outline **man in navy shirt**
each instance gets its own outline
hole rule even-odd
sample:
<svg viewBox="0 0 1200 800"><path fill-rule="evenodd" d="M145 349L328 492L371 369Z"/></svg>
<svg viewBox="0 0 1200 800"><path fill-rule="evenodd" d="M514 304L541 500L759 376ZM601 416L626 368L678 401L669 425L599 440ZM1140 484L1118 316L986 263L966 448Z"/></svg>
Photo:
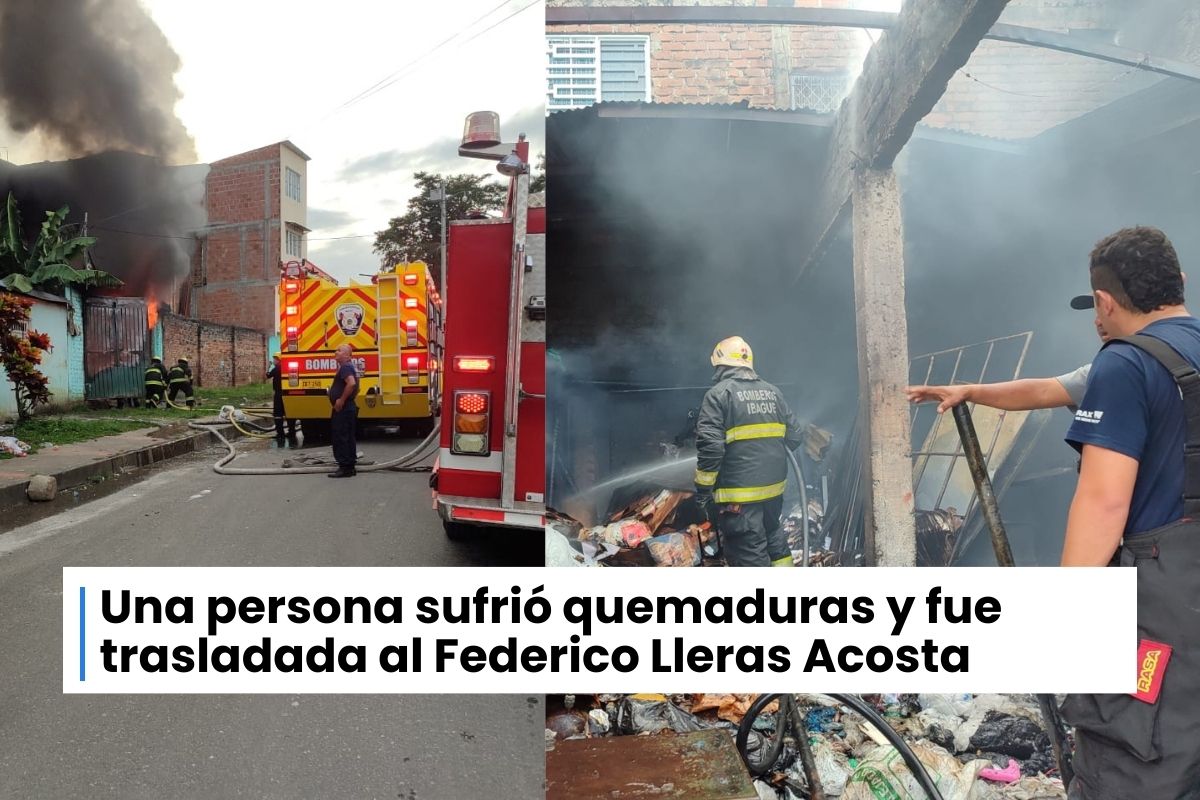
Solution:
<svg viewBox="0 0 1200 800"><path fill-rule="evenodd" d="M1168 344L1164 357L1179 362L1175 373L1184 376L1200 364L1200 322L1184 308L1183 277L1174 248L1162 232L1152 227L1126 228L1100 241L1090 255L1090 275L1098 324L1113 338L1094 359L1086 391L1066 439L1081 452L1080 476L1068 520L1062 559L1063 566L1103 566L1115 563L1138 568L1138 692L1131 695L1069 695L1063 707L1064 717L1076 727L1076 776L1068 796L1080 800L1200 798L1200 594L1200 525L1185 516L1185 448L1187 425L1181 385L1151 351ZM1144 348L1118 339L1136 334L1153 338ZM1197 507L1189 494L1189 508Z"/></svg>
<svg viewBox="0 0 1200 800"><path fill-rule="evenodd" d="M357 449L356 438L357 407L355 401L358 389L357 372L351 360L352 350L349 344L342 344L335 350L335 359L339 367L329 390L329 398L332 406L331 421L331 434L333 455L339 468L328 476L332 478L352 477L356 474Z"/></svg>
<svg viewBox="0 0 1200 800"><path fill-rule="evenodd" d="M1101 566L1109 564L1123 536L1135 536L1182 518L1184 415L1179 390L1170 373L1147 352L1119 340L1102 349L1093 362L1087 389L1066 439L1083 455L1079 482L1069 518L1062 560L1063 566ZM1100 241L1092 255L1092 277L1097 317L1112 337L1126 336L1140 332L1165 342L1194 365L1200 365L1200 322L1184 308L1183 278L1173 246L1159 230L1133 227Z"/></svg>

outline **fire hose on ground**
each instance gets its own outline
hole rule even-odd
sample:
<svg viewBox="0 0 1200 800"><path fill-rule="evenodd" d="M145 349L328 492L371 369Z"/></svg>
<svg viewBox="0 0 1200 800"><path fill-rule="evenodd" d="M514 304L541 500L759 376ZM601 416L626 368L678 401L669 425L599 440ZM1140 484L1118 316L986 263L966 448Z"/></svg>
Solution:
<svg viewBox="0 0 1200 800"><path fill-rule="evenodd" d="M822 800L826 797L808 743L808 733L793 695L765 694L756 698L747 711L737 731L735 744L753 778L758 778L770 771L782 752L786 729L791 729L808 783L808 795L815 800ZM929 800L943 800L934 780L916 754L903 738L875 709L855 695L831 694L827 695L860 715L879 731L898 752ZM776 700L780 702L776 734L764 759L750 757L750 736L756 720L770 704Z"/></svg>
<svg viewBox="0 0 1200 800"><path fill-rule="evenodd" d="M231 412L228 420L194 421L189 423L189 427L210 432L215 435L230 451L213 465L213 471L223 475L277 475L300 474L328 474L330 468L319 466L283 467L231 467L225 466L237 456L237 452L233 444L217 427L235 419ZM418 471L420 463L436 453L440 424L435 424L431 432L414 448L400 457L375 464L358 467L356 471L371 472L388 470L397 471ZM240 426L234 421L234 427L241 431Z"/></svg>

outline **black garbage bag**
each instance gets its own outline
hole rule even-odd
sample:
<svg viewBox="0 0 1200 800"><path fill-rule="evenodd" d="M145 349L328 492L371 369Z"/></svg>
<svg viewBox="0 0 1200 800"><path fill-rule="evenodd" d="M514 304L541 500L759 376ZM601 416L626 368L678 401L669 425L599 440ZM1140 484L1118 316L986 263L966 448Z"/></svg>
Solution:
<svg viewBox="0 0 1200 800"><path fill-rule="evenodd" d="M1036 754L1051 753L1050 759L1053 763L1052 749L1049 737L1039 724L1027 718L993 710L988 712L969 742L971 750L1002 754L1021 760L1029 759Z"/></svg>
<svg viewBox="0 0 1200 800"><path fill-rule="evenodd" d="M667 701L638 699L634 697L625 697L618 703L615 729L622 734L657 733L666 730L682 733L699 731L705 728L698 718Z"/></svg>

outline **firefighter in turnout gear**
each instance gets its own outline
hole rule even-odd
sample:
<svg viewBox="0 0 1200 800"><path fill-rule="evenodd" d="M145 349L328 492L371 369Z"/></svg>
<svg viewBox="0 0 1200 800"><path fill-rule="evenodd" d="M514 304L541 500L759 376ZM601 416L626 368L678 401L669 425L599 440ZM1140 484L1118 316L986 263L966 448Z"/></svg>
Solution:
<svg viewBox="0 0 1200 800"><path fill-rule="evenodd" d="M788 468L786 450L800 446L803 432L777 387L760 379L753 368L752 350L741 337L734 336L720 342L712 352L711 363L716 369L713 385L703 399L697 422L697 445L696 498L717 526L727 562L732 566L793 566L791 555L780 521Z"/></svg>
<svg viewBox="0 0 1200 800"><path fill-rule="evenodd" d="M158 407L162 406L166 388L166 378L161 358L155 356L146 371L144 380L147 405Z"/></svg>
<svg viewBox="0 0 1200 800"><path fill-rule="evenodd" d="M186 399L186 404L189 409L194 407L194 394L191 370L187 358L179 358L177 364L170 368L167 374L167 398L174 404L179 393L183 393Z"/></svg>
<svg viewBox="0 0 1200 800"><path fill-rule="evenodd" d="M273 362L267 374L267 378L271 381L273 393L273 415L277 447L283 447L285 439L285 420L287 424L287 441L295 448L298 442L296 432L296 419L286 418L283 396L283 379L281 353L276 352L273 356Z"/></svg>

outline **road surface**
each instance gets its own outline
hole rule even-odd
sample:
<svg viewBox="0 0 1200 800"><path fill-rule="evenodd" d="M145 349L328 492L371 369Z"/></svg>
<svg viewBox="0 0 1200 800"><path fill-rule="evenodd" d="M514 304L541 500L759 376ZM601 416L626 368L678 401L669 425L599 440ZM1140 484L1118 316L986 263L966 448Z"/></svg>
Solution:
<svg viewBox="0 0 1200 800"><path fill-rule="evenodd" d="M459 545L446 540L430 507L426 474L381 473L334 481L322 476L222 477L208 469L220 450L172 462L128 489L0 535L0 797L28 798L286 798L315 797L456 800L541 797L543 790L543 710L541 698L519 695L413 696L314 695L206 696L65 696L61 694L61 567L71 566L334 566L467 565L541 562L541 537L526 537L519 548L496 538ZM403 453L412 443L366 441L361 448L370 459L382 460ZM259 447L237 463L277 464L284 453Z"/></svg>

